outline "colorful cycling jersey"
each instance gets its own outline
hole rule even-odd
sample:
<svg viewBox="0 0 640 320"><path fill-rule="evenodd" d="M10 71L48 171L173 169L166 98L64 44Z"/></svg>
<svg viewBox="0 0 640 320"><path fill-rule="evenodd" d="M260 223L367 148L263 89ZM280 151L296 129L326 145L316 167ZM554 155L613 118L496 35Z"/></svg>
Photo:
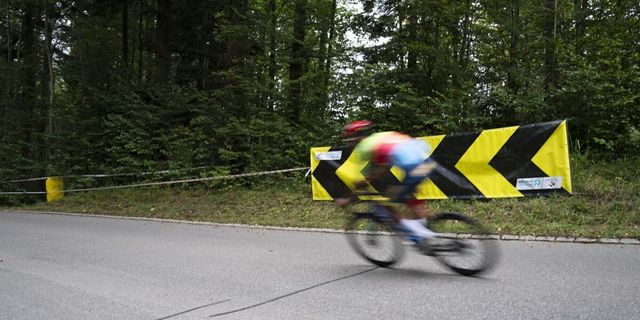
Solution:
<svg viewBox="0 0 640 320"><path fill-rule="evenodd" d="M395 132L379 132L371 135L360 142L356 147L354 151L363 161L369 161L378 165L393 165L405 169L412 168L426 160L430 152L430 148L425 141L412 138L410 136Z"/></svg>

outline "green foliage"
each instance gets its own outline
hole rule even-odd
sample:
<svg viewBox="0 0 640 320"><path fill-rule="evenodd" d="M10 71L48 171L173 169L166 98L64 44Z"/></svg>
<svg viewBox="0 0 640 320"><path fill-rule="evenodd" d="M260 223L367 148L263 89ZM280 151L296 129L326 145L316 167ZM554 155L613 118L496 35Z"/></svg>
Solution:
<svg viewBox="0 0 640 320"><path fill-rule="evenodd" d="M159 15L157 0L129 1L127 11L119 1L27 1L2 3L0 45L0 178L8 179L48 175L105 172L136 172L208 166L214 174L247 172L308 165L309 147L337 143L336 133L347 119L366 118L376 121L379 130L399 130L414 135L442 134L568 118L574 149L612 158L634 156L640 154L640 44L637 40L640 6L637 1L521 1L493 0L444 2L431 0L397 1L368 0L363 2L262 0L221 2L170 1L170 17Z"/></svg>
<svg viewBox="0 0 640 320"><path fill-rule="evenodd" d="M558 94L558 99L565 103L566 114L573 119L575 130L575 135L584 141L584 145L597 151L621 154L637 154L637 139L633 136L640 124L639 119L640 104L639 76L638 67L622 70L622 66L618 63L606 66L606 71L597 66L589 65L569 72L567 78L567 85Z"/></svg>

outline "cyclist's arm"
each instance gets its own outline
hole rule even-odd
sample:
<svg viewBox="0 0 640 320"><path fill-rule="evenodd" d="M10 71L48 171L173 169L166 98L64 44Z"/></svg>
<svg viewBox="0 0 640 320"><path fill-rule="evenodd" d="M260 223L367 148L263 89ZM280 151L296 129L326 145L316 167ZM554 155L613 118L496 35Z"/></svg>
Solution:
<svg viewBox="0 0 640 320"><path fill-rule="evenodd" d="M375 164L369 173L365 178L367 183L371 184L378 180L379 179L390 169L390 165Z"/></svg>

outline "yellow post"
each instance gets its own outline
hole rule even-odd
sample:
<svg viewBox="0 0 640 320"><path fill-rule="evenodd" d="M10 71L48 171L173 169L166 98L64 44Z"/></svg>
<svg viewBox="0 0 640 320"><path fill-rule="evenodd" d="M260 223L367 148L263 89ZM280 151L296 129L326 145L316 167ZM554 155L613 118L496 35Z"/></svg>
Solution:
<svg viewBox="0 0 640 320"><path fill-rule="evenodd" d="M46 183L47 201L50 202L58 200L64 198L63 177L47 177Z"/></svg>

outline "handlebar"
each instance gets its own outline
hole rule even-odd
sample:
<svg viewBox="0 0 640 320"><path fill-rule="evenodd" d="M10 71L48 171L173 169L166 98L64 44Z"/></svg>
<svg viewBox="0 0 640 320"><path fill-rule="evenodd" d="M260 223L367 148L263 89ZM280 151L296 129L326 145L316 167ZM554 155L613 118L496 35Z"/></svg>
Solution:
<svg viewBox="0 0 640 320"><path fill-rule="evenodd" d="M386 196L378 192L364 190L362 191L354 191L350 196L351 201L368 202L380 202L385 200L383 199L377 198L375 197L387 198ZM361 199L360 197L371 197L369 198Z"/></svg>
<svg viewBox="0 0 640 320"><path fill-rule="evenodd" d="M357 197L358 196L382 196L382 194L378 192L364 191L354 191L356 192L352 192L352 195Z"/></svg>

